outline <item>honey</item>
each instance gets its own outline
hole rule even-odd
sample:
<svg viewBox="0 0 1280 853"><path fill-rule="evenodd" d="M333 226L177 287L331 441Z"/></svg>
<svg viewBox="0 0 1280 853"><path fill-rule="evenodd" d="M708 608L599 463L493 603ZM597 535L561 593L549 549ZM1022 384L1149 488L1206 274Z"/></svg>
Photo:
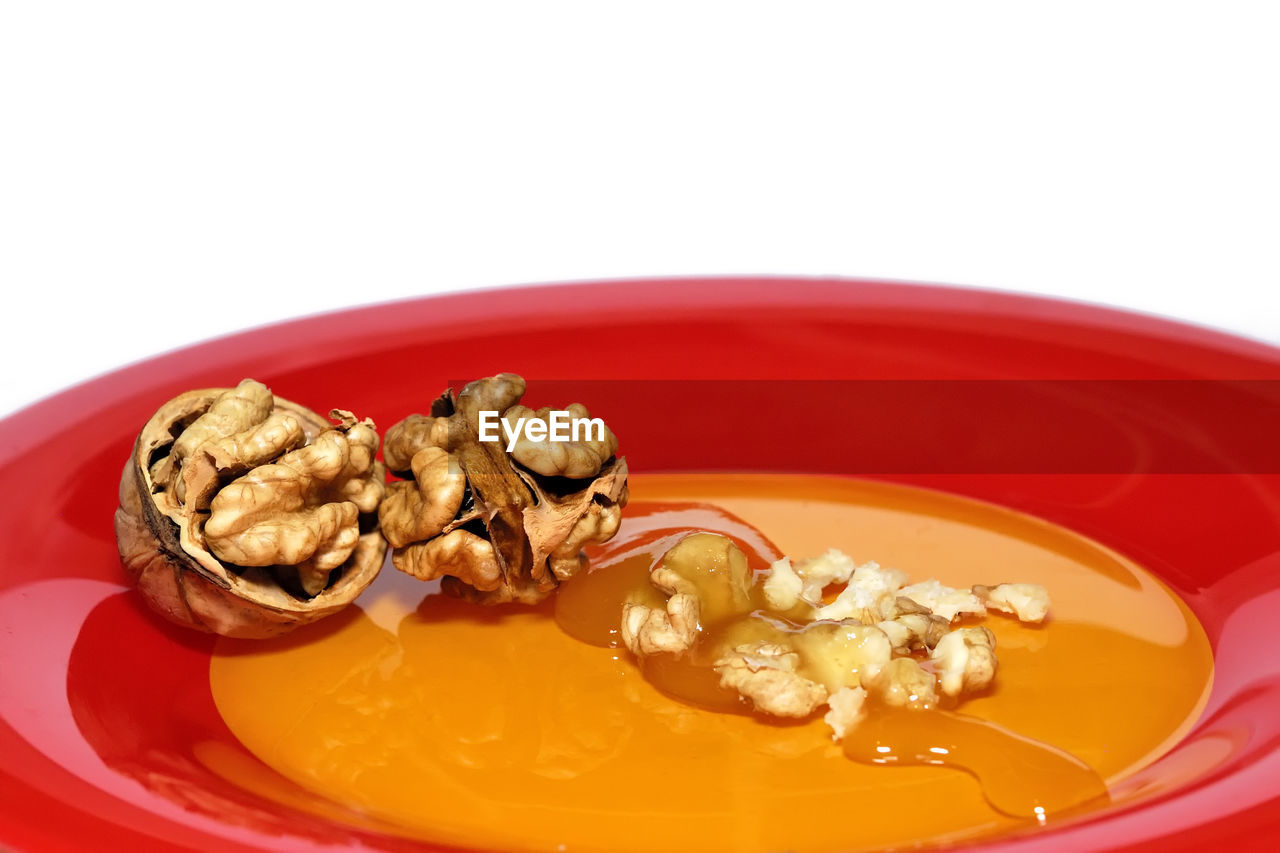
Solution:
<svg viewBox="0 0 1280 853"><path fill-rule="evenodd" d="M593 571L567 583L556 601L534 608L481 608L446 598L413 579L386 570L351 611L267 643L220 640L211 665L211 688L221 715L247 748L279 773L317 794L360 814L406 836L461 845L526 850L864 849L1039 831L1070 818L1051 780L1086 779L1113 785L1166 751L1192 725L1207 695L1213 662L1205 635L1185 606L1153 576L1115 553L1061 528L1010 511L946 495L880 483L802 476L683 475L632 477L632 496L619 537L593 554ZM821 719L786 724L750 714L703 671L670 659L646 660L645 671L616 643L617 601L644 581L650 556L683 529L711 529L731 536L758 569L782 552L800 558L832 548L954 586L1012 581L1044 584L1054 598L1050 621L1036 628L994 615L983 622L996 633L1000 666L994 689L963 704L957 713L903 711L869 716L839 745ZM1065 798L1098 808L1100 789L1076 786ZM953 765L936 764L937 749L946 749Z"/></svg>
<svg viewBox="0 0 1280 853"><path fill-rule="evenodd" d="M843 741L844 754L856 761L880 765L927 765L956 768L976 777L990 806L1006 814L1043 822L1088 804L1104 805L1108 796L1103 781L1088 765L1053 747L1020 736L992 722L944 711L930 713L886 707L874 707ZM556 620L570 634L593 644L614 648L619 645L617 621L601 615L620 612L626 601L639 601L654 608L663 606L648 577L674 544L689 535L688 529L711 531L730 539L747 557L749 568L757 573L777 557L776 545L752 540L750 527L721 508L675 503L650 503L633 515L633 530L598 549L596 570L569 583L556 602ZM722 684L712 667L717 651L745 642L784 642L821 626L819 622L802 627L767 612L759 582L750 587L754 613L718 620L703 611L698 642L683 655L660 654L641 658L638 665L648 681L669 695L705 708L728 712L749 713L748 702ZM820 681L819 674L805 672L802 664L801 674Z"/></svg>

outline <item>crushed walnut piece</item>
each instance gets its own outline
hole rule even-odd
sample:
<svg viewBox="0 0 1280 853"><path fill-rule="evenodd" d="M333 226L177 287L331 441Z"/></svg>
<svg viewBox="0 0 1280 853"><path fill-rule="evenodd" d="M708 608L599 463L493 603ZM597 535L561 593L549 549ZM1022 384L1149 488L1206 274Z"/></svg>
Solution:
<svg viewBox="0 0 1280 853"><path fill-rule="evenodd" d="M952 706L991 687L996 674L995 634L975 622L993 611L1036 625L1046 618L1049 606L1048 591L1036 584L1006 583L958 590L931 579L909 585L906 573L871 562L859 564L835 549L810 560L780 559L754 578L742 553L729 538L709 533L693 533L672 547L651 569L650 584L666 601L631 600L624 606L621 634L625 646L640 658L656 655L688 656L695 666L709 666L719 678L721 688L734 691L757 712L777 717L804 718L826 707L825 719L838 741L878 706L924 710Z"/></svg>
<svg viewBox="0 0 1280 853"><path fill-rule="evenodd" d="M758 710L771 715L789 717L806 717L827 701L828 691L823 685L798 673L801 656L784 643L757 643L738 646L715 662L714 669L720 676L722 685L736 690Z"/></svg>
<svg viewBox="0 0 1280 853"><path fill-rule="evenodd" d="M1041 585L1018 583L1005 583L990 587L975 585L972 589L973 593L988 609L1015 616L1020 622L1041 623L1047 615L1049 604L1048 592Z"/></svg>
<svg viewBox="0 0 1280 853"><path fill-rule="evenodd" d="M727 538L709 533L698 533L686 537L669 550L650 575L652 586L669 597L663 610L638 602L628 602L624 607L621 634L624 644L639 656L661 652L680 653L692 647L703 624L712 624L746 611L749 607L750 573L745 555Z"/></svg>

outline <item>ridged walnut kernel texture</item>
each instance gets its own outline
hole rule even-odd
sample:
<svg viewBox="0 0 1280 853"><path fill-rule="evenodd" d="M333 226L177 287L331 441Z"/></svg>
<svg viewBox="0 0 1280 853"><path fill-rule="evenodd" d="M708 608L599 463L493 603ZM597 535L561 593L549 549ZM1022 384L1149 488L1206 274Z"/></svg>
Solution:
<svg viewBox="0 0 1280 853"><path fill-rule="evenodd" d="M199 630L238 638L264 638L281 634L341 610L370 584L382 566L387 545L377 526L377 510L385 490L385 467L375 459L379 442L373 423L336 408L329 413L335 424L306 408L274 395L262 384L248 378L234 388L191 390L165 403L143 426L122 476L114 529L124 566L149 605L172 622Z"/></svg>
<svg viewBox="0 0 1280 853"><path fill-rule="evenodd" d="M580 436L581 440L564 442L521 440L508 454L505 441L479 441L479 413L493 410L503 418L531 417L546 420L550 409L533 411L519 405L527 385L519 375L505 373L469 383L455 398L448 390L432 404L429 416L414 414L388 429L383 453L390 471L404 479L390 483L380 511L381 527L392 547L395 568L424 580L442 578L442 588L453 595L487 604L510 602L535 603L547 597L563 581L586 568L585 545L607 541L617 532L627 497L627 465L617 454L617 439L606 426L603 436ZM585 407L574 403L566 409L576 418L590 417Z"/></svg>

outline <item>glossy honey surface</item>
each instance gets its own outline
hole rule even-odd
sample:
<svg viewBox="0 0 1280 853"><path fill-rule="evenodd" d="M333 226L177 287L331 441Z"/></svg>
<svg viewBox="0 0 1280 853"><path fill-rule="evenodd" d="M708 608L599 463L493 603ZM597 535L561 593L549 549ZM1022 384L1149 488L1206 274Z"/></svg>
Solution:
<svg viewBox="0 0 1280 853"><path fill-rule="evenodd" d="M684 475L635 477L621 537L595 555L594 571L565 585L558 622L554 602L533 609L476 607L442 597L416 581L387 570L351 612L270 643L220 641L209 672L217 708L237 737L266 764L303 786L410 836L468 846L542 850L848 849L1039 830L1039 823L991 808L993 798L1053 784L1045 775L997 756L1006 732L1066 753L1111 784L1153 760L1187 730L1204 702L1213 669L1205 634L1182 603L1143 569L1080 536L1018 513L933 492L845 479L789 476ZM1009 581L1044 583L1053 598L1051 621L1037 628L992 615L984 623L997 634L997 689L960 707L965 719L991 720L1002 734L990 739L987 727L962 725L923 734L885 719L863 732L864 739L887 727L904 749L945 737L957 753L978 750L985 780L947 766L885 766L849 761L820 719L792 725L704 708L673 698L649 680L625 651L594 645L613 618L588 606L593 598L610 603L606 573L627 568L626 545L698 516L670 511L689 501L720 507L745 523L737 531L762 560L775 550L802 558L836 547L854 556L958 586ZM700 510L704 527L727 526L712 510Z"/></svg>

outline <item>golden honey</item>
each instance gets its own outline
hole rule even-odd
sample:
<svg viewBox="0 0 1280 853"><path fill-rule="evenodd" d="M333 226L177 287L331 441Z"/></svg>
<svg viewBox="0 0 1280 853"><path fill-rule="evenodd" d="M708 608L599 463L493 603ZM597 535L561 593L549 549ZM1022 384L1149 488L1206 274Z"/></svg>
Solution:
<svg viewBox="0 0 1280 853"><path fill-rule="evenodd" d="M1153 576L1115 553L1059 527L990 505L888 484L803 476L675 475L632 477L633 501L618 540L595 553L592 573L569 582L555 601L536 608L482 608L446 598L411 578L387 570L351 611L282 639L263 642L219 641L210 672L214 700L233 733L267 766L334 803L334 820L353 812L403 835L461 845L526 850L817 850L869 848L1039 830L1039 822L1018 814L1029 791L1051 792L1066 763L1111 785L1152 761L1189 729L1207 696L1213 662L1205 635L1185 606ZM994 691L964 703L957 718L931 712L900 712L860 723L844 746L865 760L851 762L820 719L791 724L699 706L697 691L722 704L713 681L679 687L680 674L643 672L625 651L604 646L618 621L617 596L644 574L631 543L655 542L683 524L722 528L731 523L708 507L681 511L678 502L705 502L743 520L733 532L758 563L776 551L803 558L830 548L955 586L1012 581L1044 584L1053 598L1050 622L1035 628L993 614L983 622L996 633L1000 666ZM910 762L936 746L958 756L955 765ZM1016 761L1023 743L1049 763ZM886 744L895 762L871 763Z"/></svg>

